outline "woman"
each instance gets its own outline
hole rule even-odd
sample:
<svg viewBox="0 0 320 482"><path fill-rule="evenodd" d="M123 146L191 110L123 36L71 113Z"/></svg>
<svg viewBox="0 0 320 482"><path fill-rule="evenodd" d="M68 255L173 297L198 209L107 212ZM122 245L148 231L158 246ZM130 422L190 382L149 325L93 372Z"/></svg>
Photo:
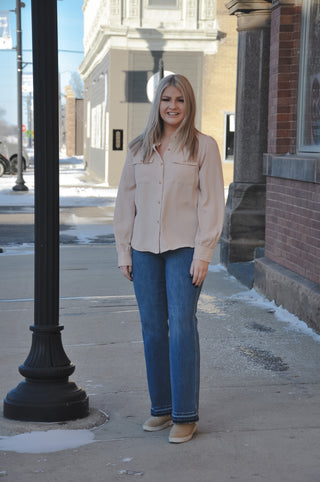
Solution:
<svg viewBox="0 0 320 482"><path fill-rule="evenodd" d="M185 442L191 439L197 428L199 393L199 343L196 313L198 299L214 249L219 239L224 219L224 189L220 157L216 142L211 138L200 133L195 127L195 97L189 81L183 76L178 74L165 77L159 84L146 128L142 134L130 143L119 187L114 219L114 229L118 254L118 264L123 275L133 282L141 319L149 391L151 402L151 417L142 425L145 431L162 430L173 423L168 441L175 443Z"/></svg>

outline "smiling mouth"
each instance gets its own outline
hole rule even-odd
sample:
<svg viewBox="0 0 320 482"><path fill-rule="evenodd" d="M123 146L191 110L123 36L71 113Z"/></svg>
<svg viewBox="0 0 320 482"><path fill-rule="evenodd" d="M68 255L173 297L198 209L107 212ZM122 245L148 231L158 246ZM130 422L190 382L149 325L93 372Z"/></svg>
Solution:
<svg viewBox="0 0 320 482"><path fill-rule="evenodd" d="M172 116L177 116L181 114L177 112L176 112L168 112L167 115Z"/></svg>

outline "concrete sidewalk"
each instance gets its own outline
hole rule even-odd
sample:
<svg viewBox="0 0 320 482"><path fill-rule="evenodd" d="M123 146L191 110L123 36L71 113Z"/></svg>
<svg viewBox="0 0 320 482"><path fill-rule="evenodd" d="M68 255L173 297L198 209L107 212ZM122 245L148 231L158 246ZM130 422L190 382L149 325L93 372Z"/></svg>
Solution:
<svg viewBox="0 0 320 482"><path fill-rule="evenodd" d="M259 306L248 302L248 290L223 270L209 273L200 299L198 316L201 345L201 373L200 418L197 435L191 442L179 445L168 444L169 430L153 433L142 432L141 423L150 415L139 317L131 283L122 278L116 266L116 254L114 245L61 246L61 282L60 323L65 326L62 334L65 351L77 368L72 379L89 393L91 412L87 419L60 424L14 422L0 417L0 437L13 436L20 433L58 429L91 429L94 435L94 443L51 453L34 454L0 451L0 477L9 482L70 482L143 480L149 482L166 482L172 480L183 482L226 482L232 480L240 482L320 482L320 405L319 338L293 330L289 322L278 320L272 306L267 304ZM28 328L33 322L33 254L9 255L5 253L0 256L1 299L0 374L1 401L22 379L17 370L28 354L31 344L31 333ZM214 263L218 263L219 257L216 251ZM110 420L105 421L105 412Z"/></svg>

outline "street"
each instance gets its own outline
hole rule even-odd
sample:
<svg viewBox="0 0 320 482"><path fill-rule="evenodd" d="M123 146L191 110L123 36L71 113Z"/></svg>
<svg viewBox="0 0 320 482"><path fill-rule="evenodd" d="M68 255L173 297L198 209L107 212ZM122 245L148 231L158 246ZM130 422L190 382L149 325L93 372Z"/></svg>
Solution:
<svg viewBox="0 0 320 482"><path fill-rule="evenodd" d="M106 243L114 242L112 222L116 190L108 188L102 183L90 178L83 165L82 158L69 158L61 156L60 163L60 240L61 244ZM32 164L29 169L24 172L24 180L29 189L29 192L13 192L12 187L15 183L15 177L6 175L0 179L0 247L34 243L34 168Z"/></svg>

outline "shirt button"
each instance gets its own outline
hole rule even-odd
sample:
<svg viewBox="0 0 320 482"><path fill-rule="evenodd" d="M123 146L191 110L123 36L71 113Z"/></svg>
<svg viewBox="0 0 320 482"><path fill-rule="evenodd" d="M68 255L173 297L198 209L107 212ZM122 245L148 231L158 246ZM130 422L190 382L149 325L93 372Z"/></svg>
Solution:
<svg viewBox="0 0 320 482"><path fill-rule="evenodd" d="M168 152L169 151L172 149L168 148Z"/></svg>
<svg viewBox="0 0 320 482"><path fill-rule="evenodd" d="M159 184L162 184L161 180L160 182L159 180Z"/></svg>
<svg viewBox="0 0 320 482"><path fill-rule="evenodd" d="M158 204L160 204L160 201L158 201Z"/></svg>

